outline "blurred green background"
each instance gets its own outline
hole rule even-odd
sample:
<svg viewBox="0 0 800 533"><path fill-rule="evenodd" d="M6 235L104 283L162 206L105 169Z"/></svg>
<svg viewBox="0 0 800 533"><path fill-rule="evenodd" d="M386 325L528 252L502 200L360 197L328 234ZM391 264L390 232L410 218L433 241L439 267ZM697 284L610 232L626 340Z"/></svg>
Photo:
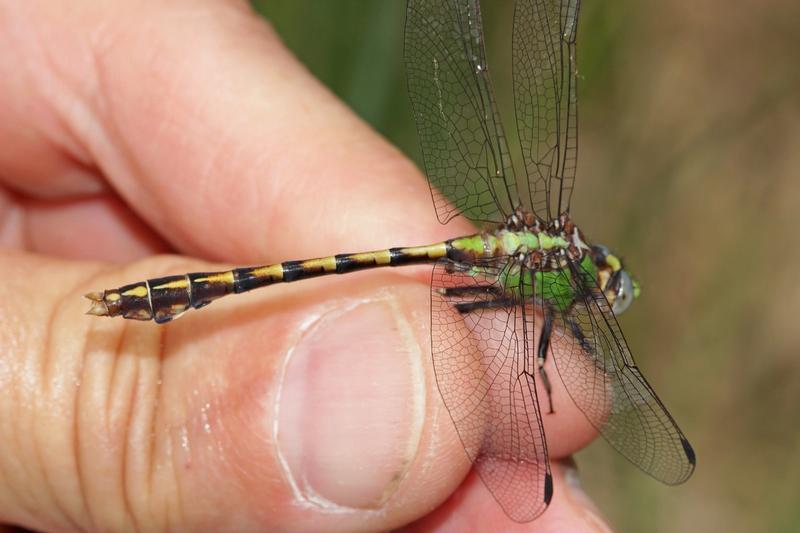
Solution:
<svg viewBox="0 0 800 533"><path fill-rule="evenodd" d="M696 448L699 466L687 485L667 488L642 474L600 441L577 457L589 493L619 531L800 531L800 238L800 4L795 0L662 0L654 2L584 0L579 38L580 106L580 159L572 213L589 237L621 252L644 286L643 296L621 322L641 368ZM300 60L362 117L419 163L419 152L406 93L402 59L403 1L324 0L255 1ZM511 2L484 2L489 58L499 99L509 104Z"/></svg>

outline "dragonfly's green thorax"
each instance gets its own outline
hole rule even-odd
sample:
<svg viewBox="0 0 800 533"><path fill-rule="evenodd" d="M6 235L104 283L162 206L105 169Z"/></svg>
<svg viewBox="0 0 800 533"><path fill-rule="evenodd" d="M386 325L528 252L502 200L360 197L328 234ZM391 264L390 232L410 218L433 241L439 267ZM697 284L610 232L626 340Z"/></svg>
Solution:
<svg viewBox="0 0 800 533"><path fill-rule="evenodd" d="M509 262L498 278L498 282L506 289L508 293L518 298L527 299L535 296L537 300L558 311L565 311L573 304L577 295L576 281L568 267L559 268L547 271L524 268L521 263ZM591 286L596 282L598 270L590 256L585 254L580 264L580 270L581 282L587 286Z"/></svg>
<svg viewBox="0 0 800 533"><path fill-rule="evenodd" d="M569 309L576 297L576 286L573 274L569 269L568 257L578 262L582 282L590 286L598 282L598 270L589 251L589 247L569 238L562 233L554 234L539 229L528 229L514 230L502 228L494 232L484 233L453 240L452 248L475 260L470 270L473 276L493 276L510 297L526 299L533 297L559 311ZM498 271L495 264L503 264L502 268Z"/></svg>

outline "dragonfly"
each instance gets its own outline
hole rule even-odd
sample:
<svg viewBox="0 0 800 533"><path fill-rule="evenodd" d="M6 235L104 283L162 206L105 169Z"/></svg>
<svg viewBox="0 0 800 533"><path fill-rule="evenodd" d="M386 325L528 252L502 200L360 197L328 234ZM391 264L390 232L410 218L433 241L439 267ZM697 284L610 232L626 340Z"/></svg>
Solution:
<svg viewBox="0 0 800 533"><path fill-rule="evenodd" d="M198 309L221 297L275 284L367 269L431 263L431 351L437 386L464 447L482 481L508 516L519 523L534 520L547 508L554 491L543 418L553 413L551 380L544 366L550 356L571 400L605 439L628 460L654 478L670 485L688 480L696 465L694 450L635 363L616 318L639 296L639 285L625 269L620 258L603 245L591 244L570 216L578 150L576 45L580 0L516 0L512 34L512 84L518 146L513 156L503 129L486 59L479 0L408 0L404 38L404 59L409 93L437 218L443 225L459 215L472 221L480 231L434 244L353 253L216 272L198 272L151 279L85 295L92 302L88 314L167 323L191 308Z"/></svg>

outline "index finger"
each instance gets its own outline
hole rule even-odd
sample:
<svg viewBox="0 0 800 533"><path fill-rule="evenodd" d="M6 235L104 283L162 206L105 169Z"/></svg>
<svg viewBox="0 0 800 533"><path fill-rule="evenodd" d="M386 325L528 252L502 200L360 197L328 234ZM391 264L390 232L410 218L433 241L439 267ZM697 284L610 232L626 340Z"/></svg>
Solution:
<svg viewBox="0 0 800 533"><path fill-rule="evenodd" d="M332 253L344 247L355 249L436 240L464 231L467 227L445 229L436 224L427 183L411 163L345 107L292 57L272 30L243 2L178 2L129 5L125 2L71 3L69 10L47 2L22 4L0 12L0 38L15 54L0 62L1 79L0 138L7 149L0 154L0 177L28 228L9 244L46 253L85 258L124 258L144 255L128 252L141 238L145 225L180 252L216 260L250 263ZM76 235L87 236L100 251L74 254ZM150 254L165 247L150 246Z"/></svg>

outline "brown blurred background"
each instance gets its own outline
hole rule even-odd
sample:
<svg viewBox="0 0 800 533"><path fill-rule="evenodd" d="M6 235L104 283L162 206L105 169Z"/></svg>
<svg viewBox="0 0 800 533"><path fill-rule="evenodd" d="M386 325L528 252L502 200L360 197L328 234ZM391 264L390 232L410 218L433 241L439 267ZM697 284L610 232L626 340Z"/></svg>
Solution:
<svg viewBox="0 0 800 533"><path fill-rule="evenodd" d="M584 0L578 46L580 81L580 159L572 213L589 237L618 251L643 285L643 296L621 322L639 365L694 445L699 460L695 476L683 487L665 487L642 474L600 440L576 458L590 494L619 531L800 531L800 187L800 3L795 0L661 0L657 2ZM419 153L405 88L401 56L405 1L265 1L255 2L303 62L357 112L419 163ZM484 3L489 55L499 99L509 107L511 2Z"/></svg>

